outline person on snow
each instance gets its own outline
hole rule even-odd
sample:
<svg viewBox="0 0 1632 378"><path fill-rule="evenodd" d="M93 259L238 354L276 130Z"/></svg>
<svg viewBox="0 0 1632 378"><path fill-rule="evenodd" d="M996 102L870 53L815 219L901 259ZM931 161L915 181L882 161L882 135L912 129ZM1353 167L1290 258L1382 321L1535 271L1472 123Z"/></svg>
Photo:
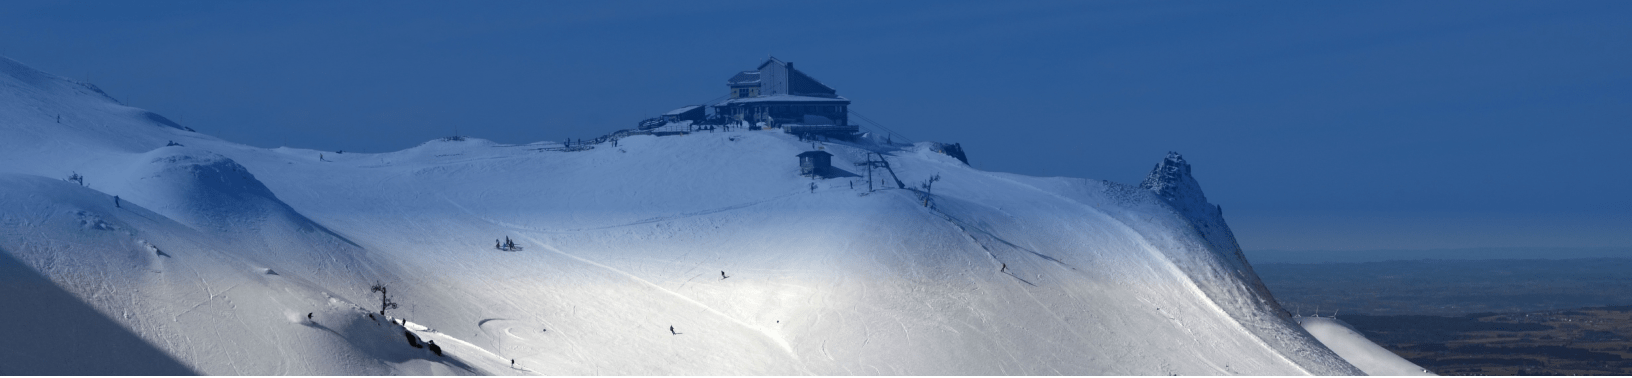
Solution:
<svg viewBox="0 0 1632 378"><path fill-rule="evenodd" d="M1003 263L1001 269L1000 267L1000 272L1006 272L1006 263Z"/></svg>
<svg viewBox="0 0 1632 378"><path fill-rule="evenodd" d="M501 245L498 239L495 239L495 249L502 249Z"/></svg>
<svg viewBox="0 0 1632 378"><path fill-rule="evenodd" d="M671 325L669 328L670 332L671 330L671 335L677 335L673 326Z"/></svg>
<svg viewBox="0 0 1632 378"><path fill-rule="evenodd" d="M311 320L313 316L313 313L308 313L308 320Z"/></svg>
<svg viewBox="0 0 1632 378"><path fill-rule="evenodd" d="M114 203L115 201L116 208L121 208L119 195L118 197L117 194L114 198Z"/></svg>
<svg viewBox="0 0 1632 378"><path fill-rule="evenodd" d="M728 278L728 277L723 270L721 272L722 280Z"/></svg>

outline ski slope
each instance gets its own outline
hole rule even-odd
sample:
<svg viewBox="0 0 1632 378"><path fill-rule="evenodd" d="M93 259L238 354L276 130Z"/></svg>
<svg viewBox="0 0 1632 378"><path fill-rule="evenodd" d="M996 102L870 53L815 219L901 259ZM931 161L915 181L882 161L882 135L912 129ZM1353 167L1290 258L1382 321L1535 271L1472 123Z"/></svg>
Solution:
<svg viewBox="0 0 1632 378"><path fill-rule="evenodd" d="M1139 186L1072 178L1043 178L976 170L923 144L807 142L777 131L732 131L661 137L635 136L584 151L562 152L551 142L511 146L474 138L438 139L401 151L373 154L249 147L193 132L156 114L122 105L93 86L66 80L0 57L0 161L0 263L9 283L0 299L16 303L0 319L35 324L0 347L0 356L47 355L52 359L0 357L0 374L190 373L270 375L601 375L1049 375L1248 375L1363 374L1292 321L1253 274L1216 206L1209 205L1181 156L1171 155ZM842 178L799 177L795 155L813 148L830 152ZM401 306L382 317L368 286L386 282ZM102 371L68 361L106 353L86 345L119 350ZM444 357L407 346L404 329L444 347ZM891 166L871 172L857 164L876 152ZM18 308L61 308L75 316L48 317ZM523 249L503 252L491 244L508 237ZM72 331L83 324L99 324L95 334ZM63 180L74 172L84 176L83 184ZM939 176L928 194L918 186Z"/></svg>
<svg viewBox="0 0 1632 378"><path fill-rule="evenodd" d="M1435 375L1425 369L1370 341L1348 324L1335 318L1313 317L1304 317L1298 316L1293 319L1324 344L1346 360L1368 374L1386 376L1418 376Z"/></svg>

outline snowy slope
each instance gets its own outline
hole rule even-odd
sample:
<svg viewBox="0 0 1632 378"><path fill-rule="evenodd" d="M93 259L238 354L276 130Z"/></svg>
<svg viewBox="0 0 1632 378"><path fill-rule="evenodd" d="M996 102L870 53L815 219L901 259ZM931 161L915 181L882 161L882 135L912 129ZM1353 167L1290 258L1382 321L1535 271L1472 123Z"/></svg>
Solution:
<svg viewBox="0 0 1632 378"><path fill-rule="evenodd" d="M558 144L502 145L478 139L436 140L400 152L365 154L247 147L191 132L149 113L120 105L99 91L0 58L0 160L0 249L186 368L205 374L1180 374L1361 374L1286 317L1247 265L1215 206L1208 205L1181 158L1171 155L1142 187L1093 180L1033 177L980 171L922 145L810 143L773 131L738 131L663 137L635 136L580 152L557 151ZM408 346L399 331L364 314L377 308L366 287L377 280L390 284L412 331L447 348L445 358ZM857 176L816 180L798 175L795 155L816 147L832 153L835 167ZM870 152L883 153L896 177L914 188L937 174L932 194L897 187L886 170L873 171L876 191L867 191L865 161ZM74 373L71 365L5 359L0 366ZM492 240L509 237L525 249L497 251ZM60 180L75 171L86 176L85 186Z"/></svg>
<svg viewBox="0 0 1632 378"><path fill-rule="evenodd" d="M1393 376L1436 375L1370 341L1348 324L1334 318L1310 317L1294 317L1296 321L1324 344L1360 369L1371 375Z"/></svg>

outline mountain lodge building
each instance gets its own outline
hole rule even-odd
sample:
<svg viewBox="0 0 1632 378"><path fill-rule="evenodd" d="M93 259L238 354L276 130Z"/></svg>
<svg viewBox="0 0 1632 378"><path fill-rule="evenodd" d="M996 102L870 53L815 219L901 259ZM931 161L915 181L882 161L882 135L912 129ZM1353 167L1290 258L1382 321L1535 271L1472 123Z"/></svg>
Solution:
<svg viewBox="0 0 1632 378"><path fill-rule="evenodd" d="M742 71L728 80L729 98L714 105L715 114L754 125L764 122L765 127L781 127L794 134L824 135L848 138L860 129L856 125L849 125L848 112L849 100L836 94L835 90L794 68L794 64L770 57L753 71Z"/></svg>

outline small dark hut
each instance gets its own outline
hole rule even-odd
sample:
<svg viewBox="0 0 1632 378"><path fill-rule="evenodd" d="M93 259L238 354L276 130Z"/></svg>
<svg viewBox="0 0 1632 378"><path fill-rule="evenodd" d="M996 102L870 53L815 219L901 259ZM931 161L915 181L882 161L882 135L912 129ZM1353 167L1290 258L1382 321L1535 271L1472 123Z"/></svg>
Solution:
<svg viewBox="0 0 1632 378"><path fill-rule="evenodd" d="M831 169L831 158L832 154L824 151L808 151L798 155L800 163L800 169L801 175L808 176L819 176Z"/></svg>

